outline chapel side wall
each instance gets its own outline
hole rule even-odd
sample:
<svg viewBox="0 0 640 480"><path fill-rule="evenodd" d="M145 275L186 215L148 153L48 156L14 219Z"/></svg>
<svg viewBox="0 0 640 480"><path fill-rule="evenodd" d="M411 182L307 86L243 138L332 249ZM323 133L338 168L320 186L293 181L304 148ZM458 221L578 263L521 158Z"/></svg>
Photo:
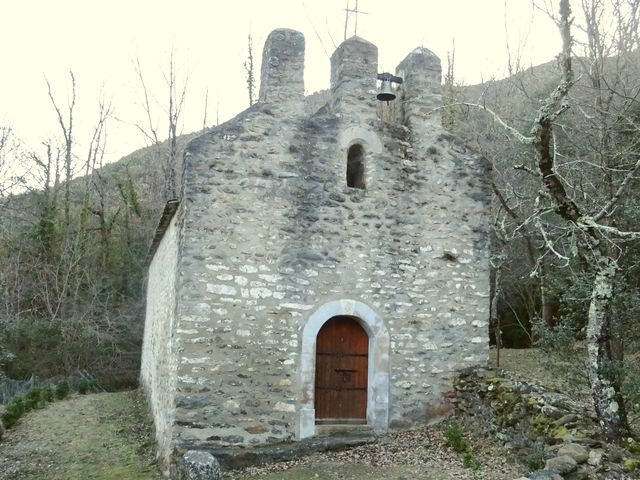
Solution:
<svg viewBox="0 0 640 480"><path fill-rule="evenodd" d="M175 368L173 340L176 306L176 287L179 241L178 215L174 215L150 263L148 276L145 324L141 363L140 379L154 420L157 453L162 469L168 468L169 456L172 450L173 420L175 408L174 398L175 390Z"/></svg>

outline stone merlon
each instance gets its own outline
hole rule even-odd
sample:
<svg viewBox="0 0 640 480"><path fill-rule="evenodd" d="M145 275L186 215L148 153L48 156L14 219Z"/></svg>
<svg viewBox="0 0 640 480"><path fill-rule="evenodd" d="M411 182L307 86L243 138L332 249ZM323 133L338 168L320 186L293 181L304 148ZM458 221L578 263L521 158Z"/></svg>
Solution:
<svg viewBox="0 0 640 480"><path fill-rule="evenodd" d="M332 109L340 114L351 123L365 123L373 120L376 116L376 105L375 92L376 84L378 51L376 46L360 37L354 36L344 41L337 49L331 57L331 79Z"/></svg>
<svg viewBox="0 0 640 480"><path fill-rule="evenodd" d="M401 89L403 115L405 123L411 128L420 128L418 124L440 123L439 115L430 115L434 109L442 105L441 86L441 63L439 57L426 48L419 47L413 50L396 68L396 74L404 79Z"/></svg>
<svg viewBox="0 0 640 480"><path fill-rule="evenodd" d="M433 93L440 93L441 87L441 62L439 57L427 48L419 47L415 49L397 66L396 71L399 76L403 77L404 81L403 86L406 92L416 93L427 90Z"/></svg>
<svg viewBox="0 0 640 480"><path fill-rule="evenodd" d="M378 50L376 46L362 38L354 36L343 42L331 56L331 88L333 92L346 82L353 81L364 82L371 88L375 88L375 81L377 73L377 68Z"/></svg>
<svg viewBox="0 0 640 480"><path fill-rule="evenodd" d="M267 37L263 52L259 101L272 103L296 101L302 101L304 94L304 81L303 77L304 67L305 40L302 33L291 29L276 29Z"/></svg>

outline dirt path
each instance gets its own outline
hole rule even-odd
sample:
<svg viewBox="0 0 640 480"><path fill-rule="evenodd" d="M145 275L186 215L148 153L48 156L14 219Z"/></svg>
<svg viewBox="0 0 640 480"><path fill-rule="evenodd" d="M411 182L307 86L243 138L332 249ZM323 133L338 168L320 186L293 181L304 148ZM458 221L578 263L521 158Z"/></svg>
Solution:
<svg viewBox="0 0 640 480"><path fill-rule="evenodd" d="M467 438L472 445L473 458L477 463L477 468L470 468L464 465L462 456L445 446L445 439L443 433L446 423L408 431L392 433L383 437L375 444L362 446L339 452L319 453L295 461L227 473L224 479L235 480L377 480L449 480L457 479L482 480L512 480L521 476L525 468L505 461L505 452L485 440L472 435L467 430Z"/></svg>
<svg viewBox="0 0 640 480"><path fill-rule="evenodd" d="M161 478L156 471L148 429L142 422L145 407L137 391L76 396L64 401L55 402L43 409L31 412L21 419L15 427L6 432L0 444L0 477L4 480L30 480L34 479L61 480L107 479L138 480L153 480Z"/></svg>

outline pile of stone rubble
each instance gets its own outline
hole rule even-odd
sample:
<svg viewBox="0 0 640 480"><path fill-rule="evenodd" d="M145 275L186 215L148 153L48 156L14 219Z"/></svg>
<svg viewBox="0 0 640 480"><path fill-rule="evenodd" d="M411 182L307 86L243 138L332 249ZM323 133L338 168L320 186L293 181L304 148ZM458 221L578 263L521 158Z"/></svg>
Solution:
<svg viewBox="0 0 640 480"><path fill-rule="evenodd" d="M474 368L461 372L455 386L456 394L453 401L459 413L472 418L474 423L486 434L496 438L521 461L531 468L531 473L517 480L569 480L624 479L640 478L640 444L628 438L621 447L601 441L595 418L589 410L564 394L548 391L543 386L517 381L505 371Z"/></svg>

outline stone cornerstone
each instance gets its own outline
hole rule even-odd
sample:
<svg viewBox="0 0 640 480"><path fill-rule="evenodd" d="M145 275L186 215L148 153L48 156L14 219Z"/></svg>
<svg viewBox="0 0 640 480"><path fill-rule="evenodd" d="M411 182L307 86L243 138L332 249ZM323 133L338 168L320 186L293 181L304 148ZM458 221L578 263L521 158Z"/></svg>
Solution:
<svg viewBox="0 0 640 480"><path fill-rule="evenodd" d="M342 43L331 58L331 90L318 110L318 95L304 98L304 37L297 31L278 29L267 38L263 56L259 102L230 121L211 130L191 142L185 154L182 199L164 214L150 263L141 380L154 417L159 457L166 467L188 449L215 452L229 446L256 446L301 440L318 434L322 423L363 423L378 433L424 421L441 414L456 370L486 362L488 357L488 171L484 161L442 128L435 108L441 104L441 60L426 48L415 49L399 64L396 74L405 80L396 91L398 99L390 105L376 105L377 47L355 36ZM317 340L335 318L366 334L364 353L337 352L330 362L359 356L363 371L338 365L318 374ZM362 390L362 418L341 418L352 392ZM337 383L358 380L358 387L320 386L319 379L338 372ZM320 409L338 413L321 418ZM335 342L346 341L344 331Z"/></svg>

